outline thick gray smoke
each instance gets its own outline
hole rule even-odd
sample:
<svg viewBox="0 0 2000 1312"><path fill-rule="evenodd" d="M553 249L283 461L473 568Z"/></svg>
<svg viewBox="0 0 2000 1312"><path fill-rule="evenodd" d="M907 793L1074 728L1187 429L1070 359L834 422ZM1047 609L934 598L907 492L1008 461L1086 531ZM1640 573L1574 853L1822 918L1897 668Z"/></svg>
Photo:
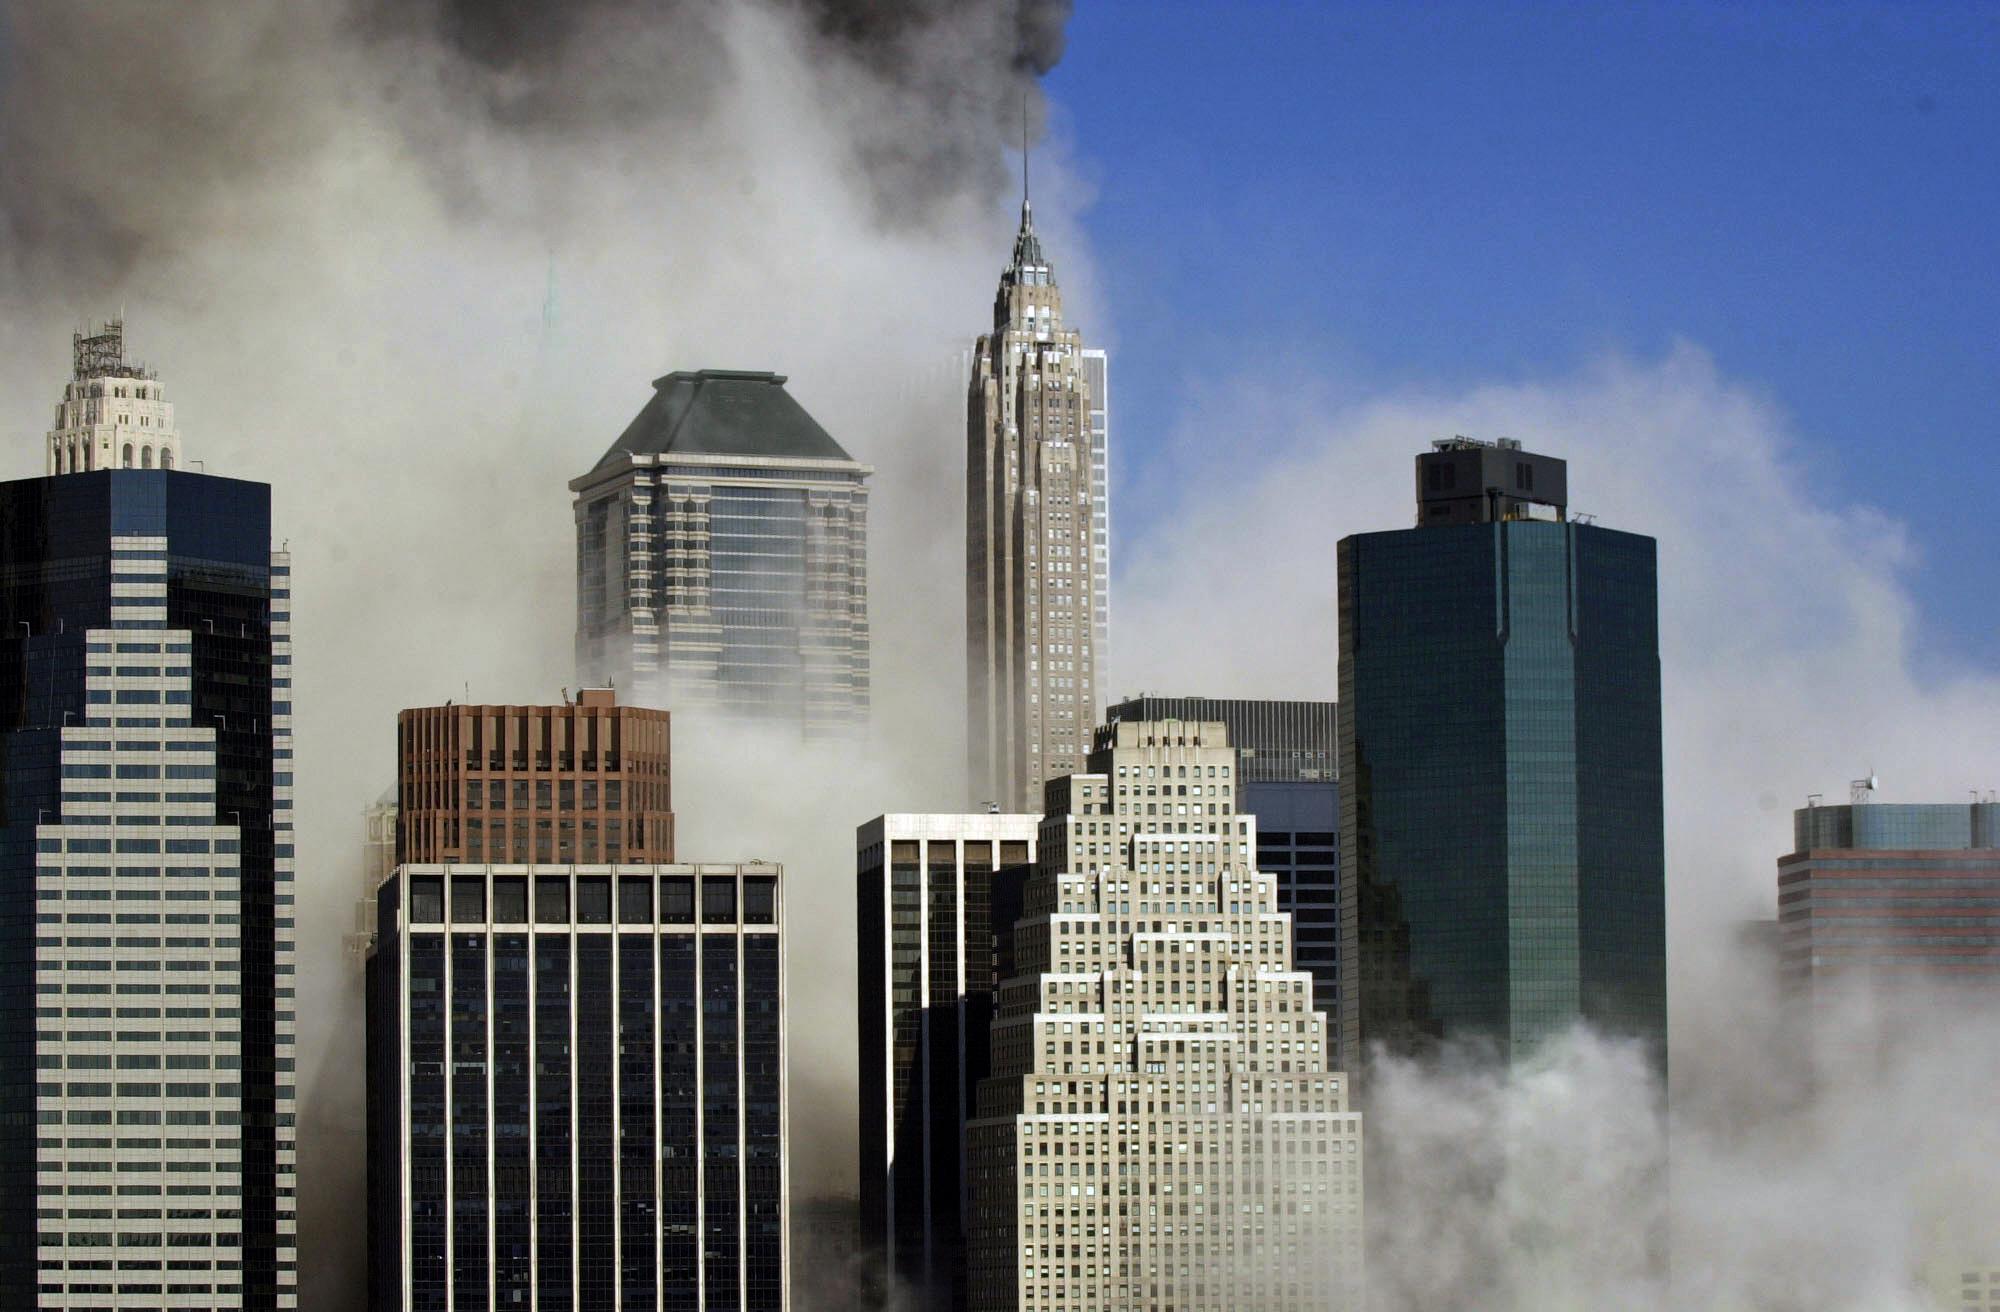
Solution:
<svg viewBox="0 0 2000 1312"><path fill-rule="evenodd" d="M318 1309L356 1306L363 1267L359 980L340 953L359 883L363 809L392 781L395 710L457 698L532 703L572 685L573 531L566 481L590 467L670 368L769 367L858 459L872 463L877 734L864 748L800 755L786 741L677 733L675 793L687 859L784 858L792 868L795 1191L852 1190L852 833L881 810L961 803L961 385L954 358L985 317L1010 237L1003 148L1017 139L1023 102L1041 119L1033 77L1059 54L1066 5L1045 0L842 3L331 3L0 0L0 412L10 416L7 475L40 474L39 438L67 373L70 329L125 309L130 351L159 369L193 458L211 472L271 482L279 534L293 550L299 753L303 1302Z"/></svg>

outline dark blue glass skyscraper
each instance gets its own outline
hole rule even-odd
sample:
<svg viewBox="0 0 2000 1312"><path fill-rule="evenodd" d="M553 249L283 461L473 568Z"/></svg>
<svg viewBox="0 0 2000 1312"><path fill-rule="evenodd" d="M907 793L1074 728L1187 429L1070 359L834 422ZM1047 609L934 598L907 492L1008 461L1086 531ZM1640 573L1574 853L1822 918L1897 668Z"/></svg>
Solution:
<svg viewBox="0 0 2000 1312"><path fill-rule="evenodd" d="M296 1308L293 884L288 565L271 550L269 488L259 484L160 468L98 468L0 484L0 924L0 1308ZM125 419L159 414L158 383L115 360L78 373L67 400L123 434Z"/></svg>
<svg viewBox="0 0 2000 1312"><path fill-rule="evenodd" d="M1377 1042L1402 1051L1457 1037L1490 1040L1512 1059L1576 1021L1647 1040L1663 1062L1666 1024L1660 686L1654 541L1567 518L1565 463L1519 449L1454 439L1417 458L1419 521L1416 529L1350 536L1339 544L1343 925L1341 1027L1348 1054Z"/></svg>

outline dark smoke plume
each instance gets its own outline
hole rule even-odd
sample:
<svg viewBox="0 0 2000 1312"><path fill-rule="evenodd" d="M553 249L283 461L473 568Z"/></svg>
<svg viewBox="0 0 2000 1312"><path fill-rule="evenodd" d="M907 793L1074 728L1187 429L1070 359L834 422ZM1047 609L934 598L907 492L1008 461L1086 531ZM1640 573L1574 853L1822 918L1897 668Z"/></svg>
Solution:
<svg viewBox="0 0 2000 1312"><path fill-rule="evenodd" d="M335 145L348 112L373 99L389 103L409 149L430 161L434 186L461 207L506 203L495 186L471 177L456 127L472 124L629 152L627 167L644 168L646 153L698 149L705 122L731 80L765 77L766 69L734 66L720 32L730 0L343 0L313 7L254 0L167 6L129 1L17 0L4 11L5 72L0 87L0 225L13 275L109 287L144 259L185 250L221 224L257 222L257 189ZM998 147L1017 138L1022 104L1041 110L1032 80L1059 59L1070 0L806 0L791 12L831 58L857 70L849 104L836 105L881 222L897 228L923 225L942 199L973 187L1004 185Z"/></svg>
<svg viewBox="0 0 2000 1312"><path fill-rule="evenodd" d="M1012 226L1003 151L1041 110L1032 79L1058 55L1066 4L946 2L391 0L0 0L0 473L39 474L39 435L68 370L69 331L125 305L134 348L161 371L193 456L211 472L273 483L275 517L294 554L298 744L302 1306L357 1308L365 1258L359 982L340 945L360 885L363 810L394 776L394 711L456 698L545 702L570 683L574 533L565 483L598 455L669 368L771 367L857 457L872 464L876 737L835 761L677 732L674 790L688 860L784 859L800 924L839 926L851 913L852 827L875 812L956 805L958 683L956 535L937 493L957 478L963 386L952 353L985 315ZM793 939L794 1187L798 1197L853 1193L852 933Z"/></svg>

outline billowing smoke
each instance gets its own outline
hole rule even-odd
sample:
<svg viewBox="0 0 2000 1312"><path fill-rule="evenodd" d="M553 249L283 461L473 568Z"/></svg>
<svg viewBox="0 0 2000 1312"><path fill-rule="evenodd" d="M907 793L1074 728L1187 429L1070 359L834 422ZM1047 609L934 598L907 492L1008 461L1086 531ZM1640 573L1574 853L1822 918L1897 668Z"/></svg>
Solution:
<svg viewBox="0 0 2000 1312"><path fill-rule="evenodd" d="M955 357L986 318L1011 229L1003 149L1043 116L1033 77L1059 55L1067 4L1049 0L447 2L218 0L180 5L0 0L0 408L12 418L9 476L40 474L39 438L68 371L68 332L124 308L129 352L161 370L191 461L274 485L277 529L293 551L299 759L303 1303L357 1307L363 1265L359 981L340 953L360 879L363 809L392 781L395 710L453 699L546 702L572 684L574 534L567 481L589 468L671 368L770 368L855 457L871 464L877 731L865 747L801 754L787 741L677 733L675 786L687 859L780 858L792 864L795 1192L852 1190L852 886L854 825L881 810L962 804L962 388Z"/></svg>

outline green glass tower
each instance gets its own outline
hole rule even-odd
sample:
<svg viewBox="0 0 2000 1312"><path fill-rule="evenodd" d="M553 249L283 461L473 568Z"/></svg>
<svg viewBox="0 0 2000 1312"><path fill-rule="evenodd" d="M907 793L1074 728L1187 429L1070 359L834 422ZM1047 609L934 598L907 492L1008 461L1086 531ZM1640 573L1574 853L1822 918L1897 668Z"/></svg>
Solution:
<svg viewBox="0 0 2000 1312"><path fill-rule="evenodd" d="M1648 1041L1663 1066L1666 1028L1661 733L1655 542L1568 518L1565 462L1501 444L1452 439L1417 457L1418 527L1350 536L1339 544L1342 837L1342 1051L1421 1051L1443 1039L1487 1039L1512 1060L1576 1021Z"/></svg>

